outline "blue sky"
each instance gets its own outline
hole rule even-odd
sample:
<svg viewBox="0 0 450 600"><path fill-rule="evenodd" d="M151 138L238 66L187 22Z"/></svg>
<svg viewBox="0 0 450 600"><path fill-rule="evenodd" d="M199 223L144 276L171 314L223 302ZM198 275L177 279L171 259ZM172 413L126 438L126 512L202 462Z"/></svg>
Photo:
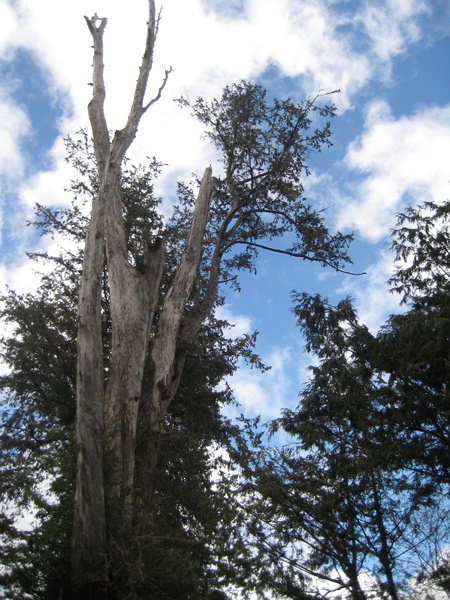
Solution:
<svg viewBox="0 0 450 600"><path fill-rule="evenodd" d="M261 414L264 421L278 416L282 406L295 406L310 358L303 354L303 343L290 310L290 290L319 292L336 301L349 293L355 298L362 320L375 330L398 305L398 299L389 294L386 282L392 270L392 256L388 251L389 231L395 224L395 213L409 205L427 200L444 201L450 196L450 6L447 0L165 0L149 94L158 89L165 67L175 68L161 101L145 116L129 156L137 162L153 155L168 164L158 185L158 193L170 202L178 179L189 178L191 171L202 172L210 163L217 172L221 168L213 149L201 140L201 128L171 101L181 95L214 97L220 94L223 86L243 78L261 81L273 95L301 100L320 91L342 90L335 99L340 113L332 123L334 147L311 159L312 175L305 182L309 200L327 208L329 226L356 234L351 251L355 270L368 272L359 278L341 274L278 255L260 255L257 275L243 274L241 295L230 293L223 311L236 326L237 333L259 330L257 350L272 369L264 375L243 367L230 382L246 415ZM91 41L83 15L108 16L105 45L108 126L113 130L124 125L144 41L147 0L76 0L0 0L0 285L26 291L38 283L23 252L51 242L38 238L26 225L36 202L62 206L70 200L63 191L72 175L64 160L63 136L88 125L86 108L91 91Z"/></svg>

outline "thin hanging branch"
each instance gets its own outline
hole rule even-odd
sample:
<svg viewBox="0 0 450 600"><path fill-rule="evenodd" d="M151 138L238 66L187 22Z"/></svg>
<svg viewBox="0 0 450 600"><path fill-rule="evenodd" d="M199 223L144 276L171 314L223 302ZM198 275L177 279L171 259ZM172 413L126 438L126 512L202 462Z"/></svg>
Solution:
<svg viewBox="0 0 450 600"><path fill-rule="evenodd" d="M275 248L256 243L243 240L237 240L233 242L233 245L237 244L241 244L265 250L276 253L287 255L295 258L299 258L313 262L319 262L330 267L337 272L354 276L359 276L368 274L365 272L356 273L344 270L331 263L323 258L309 255L306 253L300 253L292 251Z"/></svg>

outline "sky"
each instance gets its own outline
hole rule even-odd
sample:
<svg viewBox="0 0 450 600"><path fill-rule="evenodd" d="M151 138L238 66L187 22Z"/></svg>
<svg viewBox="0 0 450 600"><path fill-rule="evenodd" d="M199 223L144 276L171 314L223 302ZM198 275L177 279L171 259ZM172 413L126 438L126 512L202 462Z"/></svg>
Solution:
<svg viewBox="0 0 450 600"><path fill-rule="evenodd" d="M339 115L332 121L333 147L310 159L311 175L304 181L308 201L325 209L328 227L356 236L350 250L354 273L366 272L360 276L346 275L276 254L260 254L256 274L242 274L240 294L230 292L220 313L235 324L232 334L259 332L256 350L272 369L264 374L243 365L230 381L245 416L261 415L263 422L278 417L283 407L295 407L312 358L303 352L304 343L290 311L292 290L323 294L335 303L349 294L354 298L361 320L374 332L399 306L399 298L389 293L387 282L394 265L389 243L397 212L429 200L444 202L450 194L450 2L441 0L164 0L148 98L155 96L167 68L174 68L162 97L144 117L128 157L137 162L152 156L167 164L156 187L167 207L174 198L176 183L211 165L217 174L221 168L215 150L201 138L202 128L172 101L184 94L190 98L219 96L224 86L246 79L265 85L271 95L299 101L338 89L342 92L334 96ZM143 49L148 8L146 0L0 0L0 290L33 291L39 282L24 252L46 247L50 244L26 226L36 202L58 207L68 205L70 198L64 190L73 174L65 162L63 138L88 125L87 108L91 92L92 41L83 15L109 18L105 34L106 117L110 130L124 127Z"/></svg>

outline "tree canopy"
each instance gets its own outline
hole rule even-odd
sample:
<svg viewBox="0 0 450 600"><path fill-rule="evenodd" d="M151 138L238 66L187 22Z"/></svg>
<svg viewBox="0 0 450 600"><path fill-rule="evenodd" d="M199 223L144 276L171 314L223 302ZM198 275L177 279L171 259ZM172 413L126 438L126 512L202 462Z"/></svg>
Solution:
<svg viewBox="0 0 450 600"><path fill-rule="evenodd" d="M375 336L360 323L351 298L346 298L333 307L325 298L294 292L294 313L305 337L307 350L317 357L319 363L311 368L311 376L296 410L285 409L281 418L271 424L272 431L283 430L294 438L292 444L280 449L263 449L249 474L257 498L249 511L256 519L250 521L249 530L262 554L268 555L278 571L280 559L289 565L283 574L291 583L292 592L283 592L293 599L304 586L304 578L323 579L323 589L345 589L353 600L361 600L372 597L407 598L413 591L408 587L413 574L433 580L433 572L442 591L448 588L448 562L445 555L450 533L448 516L449 430L448 368L450 352L449 339L448 217L449 203L438 205L430 203L398 215L397 227L392 232L392 247L396 254L396 270L391 280L392 289L403 292L408 311L391 317Z"/></svg>

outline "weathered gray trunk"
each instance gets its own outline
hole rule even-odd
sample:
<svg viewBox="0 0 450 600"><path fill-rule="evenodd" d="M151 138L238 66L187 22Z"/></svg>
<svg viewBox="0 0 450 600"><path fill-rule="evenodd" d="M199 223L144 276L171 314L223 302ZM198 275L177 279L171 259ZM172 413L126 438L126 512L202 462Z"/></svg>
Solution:
<svg viewBox="0 0 450 600"><path fill-rule="evenodd" d="M108 435L111 441L110 446L112 468L111 473L113 487L116 491L116 495L129 501L134 470L138 408L141 391L144 365L152 322L158 298L159 287L164 265L164 248L161 244L153 251L148 247L145 261L148 265L148 271L142 274L128 263L126 243L122 222L120 190L117 188L113 203L106 219L106 239L107 259L110 293L110 303L112 330L112 343L110 365L110 374L105 403L105 412Z"/></svg>
<svg viewBox="0 0 450 600"><path fill-rule="evenodd" d="M221 251L216 252L207 294L201 304L186 319L186 309L197 275L202 255L202 244L214 190L211 168L206 169L201 184L187 241L172 285L164 300L149 353L149 337L157 304L165 256L164 245L158 242L144 250L145 272L140 272L129 262L123 221L120 176L121 165L126 152L135 136L140 119L151 104L159 98L169 71L155 99L143 106L147 81L152 64L156 29L154 1L149 0L149 16L146 45L127 125L110 141L104 111L103 49L102 38L107 21L96 16L87 21L94 43L93 98L89 106L100 185L99 195L93 205L89 232L86 242L79 302L78 367L78 442L79 448L73 545L73 572L75 587L82 587L82 582L100 580L102 565L106 555L108 536L116 536L128 526L131 511L125 511L118 525L105 508L105 485L113 501L124 502L124 508L131 508L136 459L136 439L138 418L145 418L149 432L157 433L178 386L184 365L186 343L196 334L205 316L214 304ZM107 389L103 390L105 374L102 365L101 310L101 286L105 256L109 283L112 337ZM140 462L148 490L156 468L157 436L153 436ZM149 376L145 394L141 394L145 362Z"/></svg>
<svg viewBox="0 0 450 600"><path fill-rule="evenodd" d="M105 208L104 177L109 140L106 124L102 118L105 93L103 82L103 51L102 36L107 20L100 20L100 26L96 27L97 17L88 22L94 41L94 69L93 78L94 94L89 106L90 119L96 121L96 133L94 143L101 191L93 203L83 259L83 267L79 291L77 357L77 437L78 447L74 529L72 541L72 574L74 587L83 586L88 572L91 581L100 580L101 563L105 552L106 532L103 478L103 425L104 419L103 406L104 400L103 347L101 327L101 291L104 263L104 220Z"/></svg>
<svg viewBox="0 0 450 600"><path fill-rule="evenodd" d="M96 573L105 550L105 523L103 475L103 351L100 308L101 286L104 262L103 239L103 209L98 198L93 206L90 226L86 242L79 296L77 362L77 386L78 404L77 433L78 445L76 503L72 555L74 585L81 584L87 571Z"/></svg>
<svg viewBox="0 0 450 600"><path fill-rule="evenodd" d="M86 242L79 296L78 333L77 427L78 459L72 562L73 586L80 588L88 581L91 590L95 587L95 581L100 580L102 563L105 557L107 525L105 511L103 466L104 440L110 441L109 451L121 477L117 494L123 494L124 485L130 487L134 464L134 452L137 412L137 399L140 393L149 333L155 308L164 259L164 249L147 253L147 273L139 273L128 263L123 225L119 181L121 165L126 152L135 136L140 118L154 101L158 99L167 78L168 73L155 99L144 106L143 100L152 63L156 31L154 0L149 0L149 12L146 45L128 121L124 129L117 132L110 143L104 111L105 92L103 74L103 37L106 21L95 16L86 20L94 42L93 95L89 108L100 186L99 196L93 204L89 231ZM101 332L101 286L104 264L105 240L111 304L112 344L111 367L105 406L103 360L103 346ZM104 422L106 413L108 429L105 433Z"/></svg>
<svg viewBox="0 0 450 600"><path fill-rule="evenodd" d="M158 328L152 348L151 355L151 360L154 370L154 379L152 388L151 399L155 423L160 423L177 388L181 375L184 358L181 354L177 359L177 343L180 331L181 322L198 272L202 253L202 242L208 220L210 205L214 190L210 167L205 170L196 202L190 230L182 256L172 285L167 293L159 319Z"/></svg>
<svg viewBox="0 0 450 600"><path fill-rule="evenodd" d="M212 172L210 167L205 170L196 202L189 233L181 259L172 284L164 300L153 342L146 366L146 389L142 395L139 410L140 433L141 441L139 459L139 480L137 484L140 503L139 511L149 509L152 501L154 478L157 465L160 429L169 406L177 390L183 370L187 346L196 334L206 314L212 309L215 299L215 293L207 294L200 306L187 315L186 310L198 272L202 255L202 243L208 220L210 205L215 190L212 178ZM215 272L209 279L215 281L214 293L217 287Z"/></svg>

